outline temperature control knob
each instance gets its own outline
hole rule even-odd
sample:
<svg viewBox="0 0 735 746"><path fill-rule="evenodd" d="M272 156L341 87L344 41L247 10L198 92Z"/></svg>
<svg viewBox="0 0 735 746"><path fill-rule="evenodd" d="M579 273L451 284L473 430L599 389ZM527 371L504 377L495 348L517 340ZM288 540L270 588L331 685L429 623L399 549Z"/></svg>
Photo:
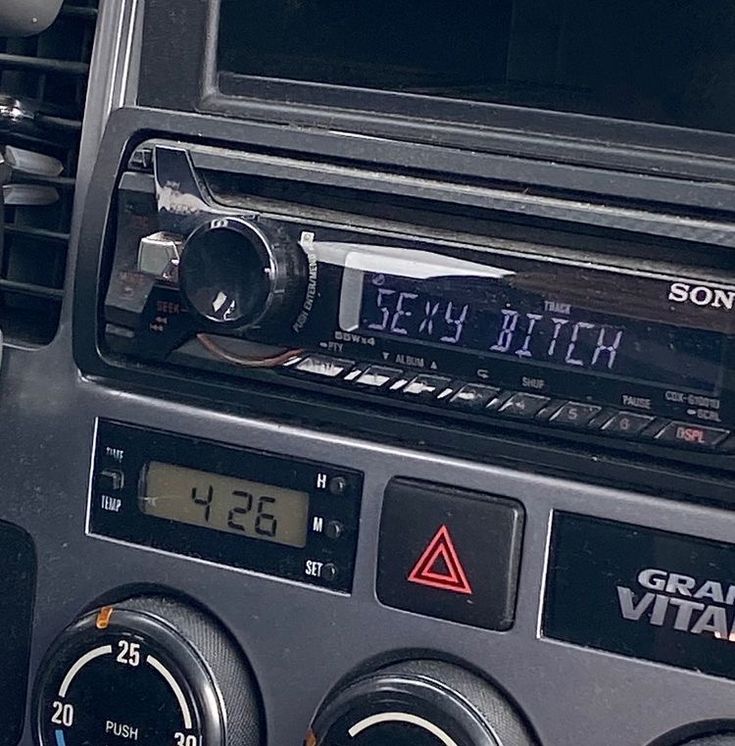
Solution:
<svg viewBox="0 0 735 746"><path fill-rule="evenodd" d="M431 661L413 661L395 665L362 677L340 691L325 705L316 718L304 746L535 746L535 741L507 699L483 679L455 665Z"/></svg>
<svg viewBox="0 0 735 746"><path fill-rule="evenodd" d="M212 220L196 229L185 242L179 266L179 284L183 296L192 311L212 327L245 329L269 324L287 314L302 282L304 255L299 246L292 247L281 241L268 238L260 225L243 219L234 217Z"/></svg>
<svg viewBox="0 0 735 746"><path fill-rule="evenodd" d="M259 698L249 666L227 634L205 614L171 599L159 597L138 597L90 612L68 628L53 645L43 665L36 689L36 742L41 746L80 746L133 743L137 746L261 746L263 742Z"/></svg>

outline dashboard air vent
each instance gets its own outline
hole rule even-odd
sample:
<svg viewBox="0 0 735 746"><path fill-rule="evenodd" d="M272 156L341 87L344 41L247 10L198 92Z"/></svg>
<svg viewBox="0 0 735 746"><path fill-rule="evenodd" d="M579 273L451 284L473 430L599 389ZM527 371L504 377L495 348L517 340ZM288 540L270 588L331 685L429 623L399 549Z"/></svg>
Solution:
<svg viewBox="0 0 735 746"><path fill-rule="evenodd" d="M56 333L62 299L80 138L90 61L96 24L98 0L65 0L58 18L50 28L38 36L25 38L0 38L0 181L2 191L0 235L0 326L7 341L23 344L40 345L50 342Z"/></svg>

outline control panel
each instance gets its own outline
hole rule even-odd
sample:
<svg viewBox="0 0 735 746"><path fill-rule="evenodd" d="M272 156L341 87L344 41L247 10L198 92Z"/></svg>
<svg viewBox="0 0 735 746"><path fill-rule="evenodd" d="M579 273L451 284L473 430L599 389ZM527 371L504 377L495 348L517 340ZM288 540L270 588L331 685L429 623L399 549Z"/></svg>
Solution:
<svg viewBox="0 0 735 746"><path fill-rule="evenodd" d="M502 470L473 466L456 482L448 477L457 464L435 471L409 455L390 461L363 486L363 460L344 466L336 440L330 462L290 456L283 442L268 451L104 418L96 423L85 543L91 560L84 573L100 579L85 589L87 604L77 604L36 667L29 715L36 746L72 746L132 744L186 746L275 746L284 742L315 746L559 746L569 725L544 718L544 703L551 699L566 713L576 705L556 691L558 670L578 658L593 682L616 661L623 681L643 675L650 682L704 679L710 687L733 682L733 543L646 525L632 496L617 520L589 514L591 502L537 512L538 500L566 495L550 480L532 494L516 489ZM677 719L672 713L644 733L639 722L600 741L607 746L721 746L735 730L728 718L709 721L691 706ZM283 720L283 699L298 698L294 721ZM658 503L661 516L681 505ZM612 701L624 700L622 682ZM357 540L372 537L360 553Z"/></svg>
<svg viewBox="0 0 735 746"><path fill-rule="evenodd" d="M357 538L363 476L356 471L329 464L321 464L102 420L98 423L87 527L90 534L239 569L255 571L344 592L351 591Z"/></svg>
<svg viewBox="0 0 735 746"><path fill-rule="evenodd" d="M37 746L84 746L90 744L134 743L143 746L262 746L264 736L260 699L249 665L223 629L202 612L173 599L153 597L134 597L89 612L70 626L52 646L42 667L35 696L35 717Z"/></svg>
<svg viewBox="0 0 735 746"><path fill-rule="evenodd" d="M328 195L318 191L325 182L362 183L366 175L358 170L273 157L235 150L154 139L137 146L116 181L115 222L108 232L109 273L98 286L102 316L94 353L132 376L186 375L189 389L208 382L206 396L242 397L246 386L303 403L303 418L355 421L353 407L363 407L367 432L383 437L378 412L389 411L407 422L406 437L424 443L428 423L481 435L495 428L572 443L694 462L703 451L727 469L735 449L735 398L732 306L735 290L727 273L650 257L650 248L618 235L619 256L592 238L539 246L535 231L511 241L493 233L491 218L463 234L431 201L396 210L403 220L378 221L350 189L334 187ZM317 190L313 205L298 186L304 179ZM330 402L317 412L310 403Z"/></svg>
<svg viewBox="0 0 735 746"><path fill-rule="evenodd" d="M283 369L296 379L326 382L347 392L377 394L394 403L411 403L430 407L437 414L467 414L484 418L500 417L521 422L544 424L556 428L571 430L626 440L725 452L735 450L735 440L730 439L730 429L688 421L665 418L623 407L604 406L587 401L554 397L543 393L513 390L493 384L491 371L482 369L481 376L488 379L488 383L477 383L432 373L419 373L407 367L361 364L358 360L318 355L294 356L284 364ZM699 396L682 394L680 401L691 404L690 410L695 411ZM636 406L641 403L629 396L629 403Z"/></svg>

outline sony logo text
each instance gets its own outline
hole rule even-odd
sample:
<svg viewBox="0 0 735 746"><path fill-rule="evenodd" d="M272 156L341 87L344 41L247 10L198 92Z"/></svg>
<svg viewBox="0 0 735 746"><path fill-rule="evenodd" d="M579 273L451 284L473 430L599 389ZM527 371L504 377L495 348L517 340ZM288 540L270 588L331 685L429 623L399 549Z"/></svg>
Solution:
<svg viewBox="0 0 735 746"><path fill-rule="evenodd" d="M681 303L690 303L702 307L723 308L729 310L735 309L735 290L727 290L700 285L695 285L685 282L673 282L670 287L668 297L670 301Z"/></svg>
<svg viewBox="0 0 735 746"><path fill-rule="evenodd" d="M620 611L624 619L635 622L643 622L653 626L666 627L696 635L709 635L724 641L735 642L735 584L724 584L719 581L706 579L702 581L690 576L653 568L640 570L637 579L640 589L635 590L622 586L617 586L617 591Z"/></svg>

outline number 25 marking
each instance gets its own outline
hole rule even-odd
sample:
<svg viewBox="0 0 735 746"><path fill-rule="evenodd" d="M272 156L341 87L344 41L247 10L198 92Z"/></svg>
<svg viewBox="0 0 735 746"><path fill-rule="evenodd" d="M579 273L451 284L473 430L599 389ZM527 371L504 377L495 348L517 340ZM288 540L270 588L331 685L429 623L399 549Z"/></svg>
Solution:
<svg viewBox="0 0 735 746"><path fill-rule="evenodd" d="M121 640L118 644L119 652L116 658L117 662L134 667L139 666L141 661L140 650L140 644L125 640Z"/></svg>

